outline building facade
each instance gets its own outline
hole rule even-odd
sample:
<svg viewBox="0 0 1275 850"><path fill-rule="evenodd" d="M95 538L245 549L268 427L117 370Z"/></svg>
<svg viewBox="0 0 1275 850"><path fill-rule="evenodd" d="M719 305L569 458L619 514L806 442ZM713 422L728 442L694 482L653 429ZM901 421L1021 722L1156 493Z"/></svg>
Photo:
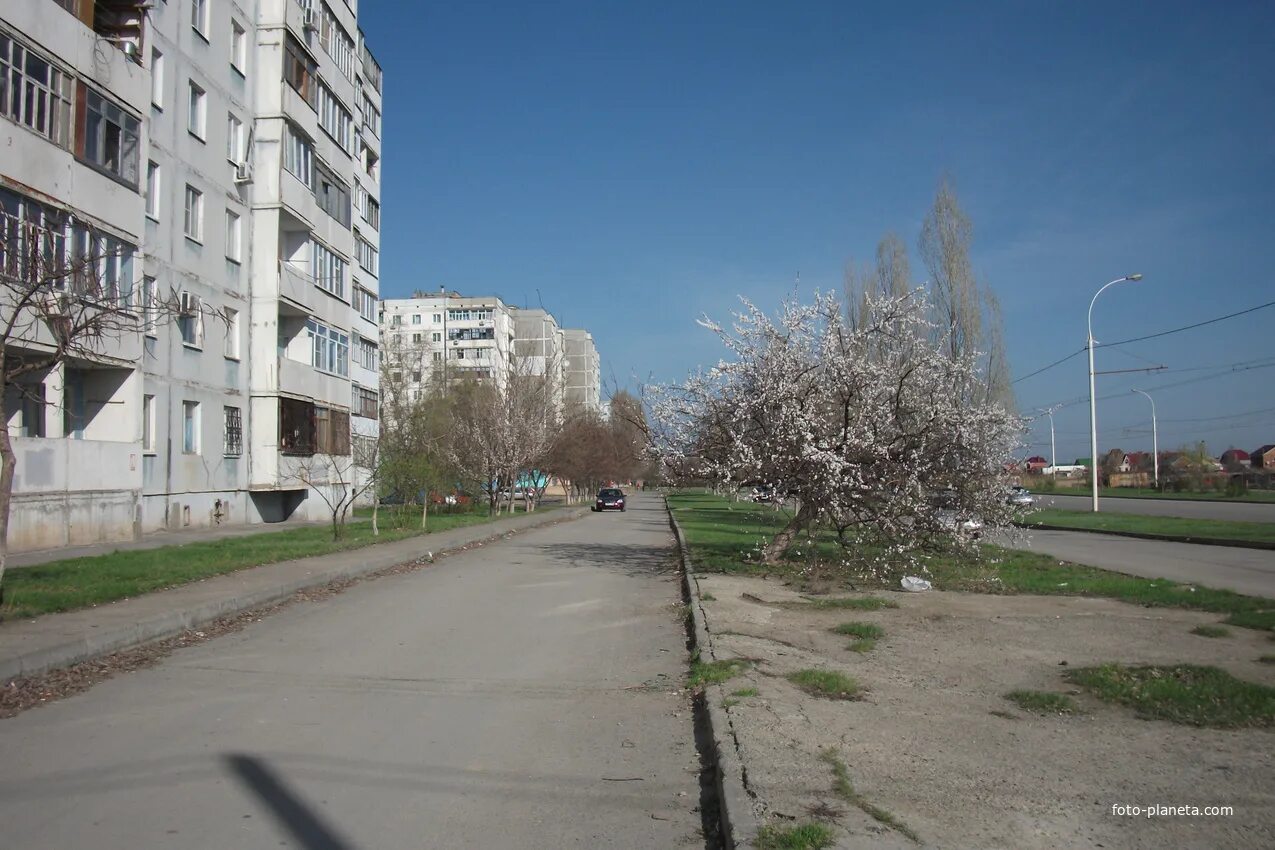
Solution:
<svg viewBox="0 0 1275 850"><path fill-rule="evenodd" d="M606 416L601 397L600 358L591 333L580 329L566 329L564 333L565 367L565 399L567 407L594 411L601 416Z"/></svg>
<svg viewBox="0 0 1275 850"><path fill-rule="evenodd" d="M0 195L11 245L25 246L37 229L63 232L55 250L72 253L86 226L105 248L102 275L137 315L137 333L120 333L92 363L70 362L46 375L27 376L5 405L18 462L9 546L16 550L132 537L163 528L324 517L327 505L314 492L353 479L357 445L377 434L381 72L364 43L353 0L175 0L146 4L121 0L15 0L0 11L0 70L31 75L31 86L0 88L0 139L8 153L0 163ZM66 523L49 523L50 510L66 517Z"/></svg>

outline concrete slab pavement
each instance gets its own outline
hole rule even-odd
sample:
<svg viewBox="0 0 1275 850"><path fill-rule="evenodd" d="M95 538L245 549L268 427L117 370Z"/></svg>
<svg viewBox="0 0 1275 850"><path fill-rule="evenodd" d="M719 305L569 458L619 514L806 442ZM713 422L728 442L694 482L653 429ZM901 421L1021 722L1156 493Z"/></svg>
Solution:
<svg viewBox="0 0 1275 850"><path fill-rule="evenodd" d="M205 579L166 590L77 611L47 615L34 619L0 624L0 683L20 675L29 675L173 635L227 615L274 603L302 589L320 586L339 579L353 578L417 559L432 551L436 555L511 532L580 516L588 511L575 508L525 514L489 523L444 531L346 552L255 567Z"/></svg>

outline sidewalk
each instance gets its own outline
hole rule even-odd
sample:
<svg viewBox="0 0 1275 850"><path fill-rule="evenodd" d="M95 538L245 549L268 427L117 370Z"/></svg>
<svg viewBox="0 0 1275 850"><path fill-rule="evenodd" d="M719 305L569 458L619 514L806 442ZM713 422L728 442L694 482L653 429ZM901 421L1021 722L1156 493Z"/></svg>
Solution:
<svg viewBox="0 0 1275 850"><path fill-rule="evenodd" d="M474 543L498 538L506 534L584 516L588 508L569 508L528 514L339 553L249 568L161 591L92 608L0 624L0 684L20 675L31 675L183 632L227 615L277 602L300 590L363 575L422 558L436 557ZM128 548L153 548L137 544Z"/></svg>

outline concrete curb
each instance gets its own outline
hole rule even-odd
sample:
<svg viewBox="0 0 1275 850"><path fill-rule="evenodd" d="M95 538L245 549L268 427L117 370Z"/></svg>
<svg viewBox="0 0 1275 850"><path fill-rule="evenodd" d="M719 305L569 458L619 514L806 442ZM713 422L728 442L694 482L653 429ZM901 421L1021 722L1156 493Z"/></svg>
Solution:
<svg viewBox="0 0 1275 850"><path fill-rule="evenodd" d="M740 758L738 740L727 711L721 707L726 694L721 684L712 684L705 687L705 704L714 749L715 777L722 837L726 850L753 848L759 827L746 784L746 770ZM693 566L684 534L668 506L665 496L665 505L671 527L677 540L683 567L682 574L684 596L688 599L693 622L693 640L702 660L717 661L714 650L698 583L692 576Z"/></svg>
<svg viewBox="0 0 1275 850"><path fill-rule="evenodd" d="M334 581L358 578L416 559L395 558L391 564L375 557L374 545L340 554L354 556L347 565L318 571L250 591L232 594L223 598L151 616L132 624L77 636L58 643L0 659L0 684L21 676L31 676L183 633L223 617L270 605L285 599L299 591L324 586ZM465 547L498 539L506 535L580 518L589 512L585 507L546 512L542 518L533 515L436 533L449 535L447 547L434 552L434 560L450 555ZM216 578L275 566L270 564L225 574ZM407 539L427 543L433 534ZM357 558L360 552L374 557ZM61 614L49 614L44 616L57 617ZM314 558L330 558L331 554ZM180 590L181 585L169 590Z"/></svg>
<svg viewBox="0 0 1275 850"><path fill-rule="evenodd" d="M1161 534L1127 531L1092 529L1046 524L1015 523L1016 526L1025 530L1045 530L1090 533L1157 541L1240 548L1270 551L1275 551L1275 543L1260 541L1240 541L1231 539Z"/></svg>

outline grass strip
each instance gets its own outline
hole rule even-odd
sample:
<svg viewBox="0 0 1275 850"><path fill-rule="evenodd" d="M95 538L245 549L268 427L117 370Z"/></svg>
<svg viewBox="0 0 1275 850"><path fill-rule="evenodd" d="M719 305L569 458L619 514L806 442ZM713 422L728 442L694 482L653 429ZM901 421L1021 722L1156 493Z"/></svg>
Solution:
<svg viewBox="0 0 1275 850"><path fill-rule="evenodd" d="M816 598L810 600L810 605L815 608L838 609L848 609L870 611L885 609L897 609L899 606L897 602L876 596L860 597Z"/></svg>
<svg viewBox="0 0 1275 850"><path fill-rule="evenodd" d="M1238 679L1218 667L1190 665L1169 665L1127 666L1113 663L1099 666L1068 670L1065 679L1089 690L1101 699L1133 708L1141 717L1200 727L1223 728L1275 727L1275 688Z"/></svg>
<svg viewBox="0 0 1275 850"><path fill-rule="evenodd" d="M1057 509L1043 509L1028 515L1026 522L1032 525L1040 524L1085 530L1123 532L1161 535L1173 537L1267 543L1275 543L1275 523L1268 523L1137 515L1113 513L1095 513Z"/></svg>
<svg viewBox="0 0 1275 850"><path fill-rule="evenodd" d="M1231 634L1230 630L1222 626L1210 625L1200 625L1190 630L1190 634L1211 638L1216 638L1229 637Z"/></svg>
<svg viewBox="0 0 1275 850"><path fill-rule="evenodd" d="M710 684L718 684L727 681L747 669L750 664L746 661L738 659L720 660L708 662L696 658L692 660L688 681L690 687L700 687Z"/></svg>
<svg viewBox="0 0 1275 850"><path fill-rule="evenodd" d="M851 700L860 698L862 691L861 687L855 679L835 671L812 669L803 669L791 674L787 677L790 682L809 694L829 699Z"/></svg>
<svg viewBox="0 0 1275 850"><path fill-rule="evenodd" d="M885 633L883 628L875 624L860 622L847 622L830 629L835 633L865 639L877 640L883 637Z"/></svg>
<svg viewBox="0 0 1275 850"><path fill-rule="evenodd" d="M1005 694L1005 698L1013 702L1025 711L1041 714L1068 714L1079 713L1079 708L1073 699L1068 695L1030 690L1016 690Z"/></svg>
<svg viewBox="0 0 1275 850"><path fill-rule="evenodd" d="M761 828L758 833L755 844L758 850L821 850L832 846L835 842L832 830L823 824L811 823L787 827L775 825L768 825Z"/></svg>
<svg viewBox="0 0 1275 850"><path fill-rule="evenodd" d="M1173 607L1227 615L1226 624L1275 632L1275 600L1161 579L1148 579L1057 560L1049 555L983 544L975 557L948 552L923 558L924 573L938 590L1100 597L1151 607ZM830 573L853 578L857 586L897 587L897 577L855 574L831 529L816 528L777 565L761 565L756 558L758 550L787 522L787 513L751 503L736 503L708 493L674 492L667 499L685 534L697 570L738 574L786 574L799 578L816 566ZM843 607L839 599L811 601L831 607Z"/></svg>
<svg viewBox="0 0 1275 850"><path fill-rule="evenodd" d="M26 567L11 568L5 572L5 604L0 609L0 620L27 619L43 614L74 610L140 595L247 568L296 559L342 552L460 527L486 523L492 520L485 510L431 514L424 532L417 521L397 528L385 521L378 536L373 536L368 522L355 522L347 525L343 537L333 540L330 526L308 526L285 531L273 531L175 546L119 551L104 555L67 559Z"/></svg>
<svg viewBox="0 0 1275 850"><path fill-rule="evenodd" d="M831 767L833 774L833 789L838 796L846 802L854 805L879 822L894 829L919 844L919 836L909 827L891 813L869 802L856 791L849 777L848 769L838 756L836 750L831 748L821 751L821 759Z"/></svg>

